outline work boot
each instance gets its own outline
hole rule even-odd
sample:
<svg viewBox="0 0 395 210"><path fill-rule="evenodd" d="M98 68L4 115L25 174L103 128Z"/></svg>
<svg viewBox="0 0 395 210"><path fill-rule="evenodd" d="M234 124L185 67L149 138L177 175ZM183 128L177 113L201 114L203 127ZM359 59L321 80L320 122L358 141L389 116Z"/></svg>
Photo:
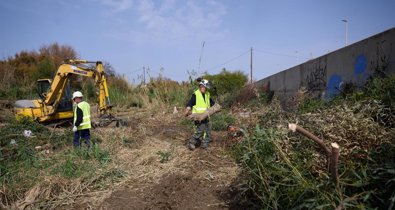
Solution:
<svg viewBox="0 0 395 210"><path fill-rule="evenodd" d="M202 140L200 139L199 138L196 142L195 147L200 147L202 144Z"/></svg>
<svg viewBox="0 0 395 210"><path fill-rule="evenodd" d="M208 148L208 144L209 143L205 142L201 144L201 148L203 149L207 149Z"/></svg>
<svg viewBox="0 0 395 210"><path fill-rule="evenodd" d="M189 143L188 147L190 150L194 150L195 149L195 145L191 143Z"/></svg>

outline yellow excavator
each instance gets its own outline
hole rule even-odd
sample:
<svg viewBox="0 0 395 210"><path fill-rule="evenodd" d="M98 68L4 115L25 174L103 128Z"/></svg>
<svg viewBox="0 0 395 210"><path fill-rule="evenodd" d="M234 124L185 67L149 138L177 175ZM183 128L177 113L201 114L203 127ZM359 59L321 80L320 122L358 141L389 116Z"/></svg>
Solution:
<svg viewBox="0 0 395 210"><path fill-rule="evenodd" d="M37 88L40 99L30 100L19 100L15 102L14 110L16 114L16 118L20 119L24 117L28 117L41 123L48 124L55 122L69 120L73 118L73 104L71 98L71 93L69 81L72 75L77 75L94 79L99 91L99 102L98 100L99 107L100 119L97 125L104 126L116 121L118 126L121 121L110 114L111 107L105 72L101 61L71 60L67 60L59 67L53 80L49 79L39 79L37 82ZM95 67L89 66L89 64L95 64Z"/></svg>

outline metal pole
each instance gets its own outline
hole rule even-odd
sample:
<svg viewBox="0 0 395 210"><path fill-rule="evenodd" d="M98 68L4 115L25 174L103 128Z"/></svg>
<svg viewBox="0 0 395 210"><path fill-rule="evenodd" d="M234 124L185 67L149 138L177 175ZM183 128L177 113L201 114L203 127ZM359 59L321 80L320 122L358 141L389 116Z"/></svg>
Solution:
<svg viewBox="0 0 395 210"><path fill-rule="evenodd" d="M341 21L345 23L345 46L347 46L348 42L348 20L345 19Z"/></svg>
<svg viewBox="0 0 395 210"><path fill-rule="evenodd" d="M250 62L250 83L254 82L253 81L253 49L251 46L251 51L250 55L251 53Z"/></svg>
<svg viewBox="0 0 395 210"><path fill-rule="evenodd" d="M346 45L348 45L348 20L346 23Z"/></svg>

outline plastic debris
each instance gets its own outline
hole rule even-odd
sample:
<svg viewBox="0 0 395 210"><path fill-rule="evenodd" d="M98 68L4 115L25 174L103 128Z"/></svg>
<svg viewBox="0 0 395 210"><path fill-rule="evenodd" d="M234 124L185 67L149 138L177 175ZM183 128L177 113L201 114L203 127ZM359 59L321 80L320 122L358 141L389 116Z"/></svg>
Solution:
<svg viewBox="0 0 395 210"><path fill-rule="evenodd" d="M17 142L13 139L11 139L10 144L10 145L14 146L18 146Z"/></svg>
<svg viewBox="0 0 395 210"><path fill-rule="evenodd" d="M28 138L34 137L32 131L30 130L24 130L23 132L23 136L27 137Z"/></svg>

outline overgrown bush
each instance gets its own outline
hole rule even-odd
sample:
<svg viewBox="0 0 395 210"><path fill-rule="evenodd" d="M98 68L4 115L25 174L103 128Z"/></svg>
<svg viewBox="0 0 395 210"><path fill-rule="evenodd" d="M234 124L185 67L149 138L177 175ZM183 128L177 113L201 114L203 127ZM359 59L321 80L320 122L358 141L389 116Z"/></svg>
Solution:
<svg viewBox="0 0 395 210"><path fill-rule="evenodd" d="M324 107L325 103L322 99L306 98L298 107L298 113L304 113L315 112L320 109Z"/></svg>
<svg viewBox="0 0 395 210"><path fill-rule="evenodd" d="M340 182L339 187L332 183L326 170L317 170L317 160L312 141L304 138L299 142L288 141L287 133L271 128L263 129L258 126L253 131L251 136L247 137L241 144L234 148L235 158L244 166L249 178L244 183L256 198L261 209L333 209L338 208L367 209L379 207L381 209L391 209L395 202L395 192L394 167L391 163L395 160L392 154L395 148L394 144L369 149L369 156L364 159L346 159L340 162Z"/></svg>
<svg viewBox="0 0 395 210"><path fill-rule="evenodd" d="M236 71L232 72L225 69L223 69L219 74L213 75L207 75L203 78L208 80L213 83L214 88L209 92L211 92L213 96L217 96L218 98L218 102L229 106L232 99L242 88L246 83L248 79L246 74L240 71Z"/></svg>
<svg viewBox="0 0 395 210"><path fill-rule="evenodd" d="M11 120L10 124L0 128L1 137L0 164L1 183L3 187L3 192L9 197L6 199L13 200L20 196L28 189L43 177L40 176L42 170L49 167L53 164L53 160L49 160L42 156L44 151L36 150L36 146L50 145L50 149L60 149L66 144L70 144L72 136L71 132L60 133L58 132L52 132L44 126L27 118L23 118L21 121ZM32 136L28 137L23 134L26 129L32 132Z"/></svg>
<svg viewBox="0 0 395 210"><path fill-rule="evenodd" d="M310 209L314 208L323 209L345 208L358 209L393 209L395 204L394 171L395 130L393 129L395 117L393 106L394 77L381 78L373 78L367 83L363 91L348 92L329 101L310 99L302 101L296 113L284 111L272 103L261 108L257 118L260 126L250 129L250 133L241 144L234 147L234 153L237 160L244 166L249 178L245 179L244 184L250 188L249 192L255 196L260 208L267 209ZM338 187L329 179L329 175L326 156L317 148L316 143L300 134L287 133L287 123L296 123L324 140L325 144L329 147L329 143L337 142L341 149L339 163L340 180Z"/></svg>
<svg viewBox="0 0 395 210"><path fill-rule="evenodd" d="M226 130L228 126L234 124L235 122L235 120L233 116L228 113L224 112L220 112L210 117L210 119L212 126L212 130L217 130L215 131L222 130Z"/></svg>
<svg viewBox="0 0 395 210"><path fill-rule="evenodd" d="M31 51L22 51L6 59L0 61L0 97L4 99L16 99L37 97L35 93L36 85L36 80L42 78L52 78L57 67L62 63L64 59L74 59L78 56L73 48L67 45L60 45L56 43L42 46L38 51L33 50Z"/></svg>
<svg viewBox="0 0 395 210"><path fill-rule="evenodd" d="M230 105L242 105L252 107L260 106L269 104L272 100L274 96L274 91L270 91L268 86L267 85L259 86L255 84L250 84L245 86L241 89L242 90L236 92L233 97L234 99Z"/></svg>
<svg viewBox="0 0 395 210"><path fill-rule="evenodd" d="M26 191L30 189L51 175L56 175L68 179L78 179L83 180L90 179L97 174L97 169L106 167L111 161L111 155L109 151L99 147L99 145L94 143L91 150L69 148L72 144L73 132L69 129L64 130L60 128L52 130L28 118L24 118L20 121L10 120L10 124L0 127L0 132L2 135L0 139L1 148L0 153L0 171L2 190L1 201L5 206L23 197ZM24 130L33 132L31 136L24 136ZM91 142L97 142L97 137L93 134Z"/></svg>
<svg viewBox="0 0 395 210"><path fill-rule="evenodd" d="M153 103L153 100L156 100L162 104L173 106L184 106L194 90L190 83L182 82L184 83L180 83L161 77L156 78L152 78L150 82L147 86L147 94L149 98L150 103Z"/></svg>
<svg viewBox="0 0 395 210"><path fill-rule="evenodd" d="M208 80L213 83L215 89L213 92L213 94L221 95L226 93L233 92L237 90L240 90L245 84L248 80L247 75L244 73L240 71L236 71L232 72L225 69L221 69L223 70L218 74L214 75L207 75L203 78Z"/></svg>
<svg viewBox="0 0 395 210"><path fill-rule="evenodd" d="M364 88L364 90L362 94L365 99L367 98L379 100L384 104L388 106L395 106L395 75L390 76L382 78L383 77L375 77L370 80Z"/></svg>

